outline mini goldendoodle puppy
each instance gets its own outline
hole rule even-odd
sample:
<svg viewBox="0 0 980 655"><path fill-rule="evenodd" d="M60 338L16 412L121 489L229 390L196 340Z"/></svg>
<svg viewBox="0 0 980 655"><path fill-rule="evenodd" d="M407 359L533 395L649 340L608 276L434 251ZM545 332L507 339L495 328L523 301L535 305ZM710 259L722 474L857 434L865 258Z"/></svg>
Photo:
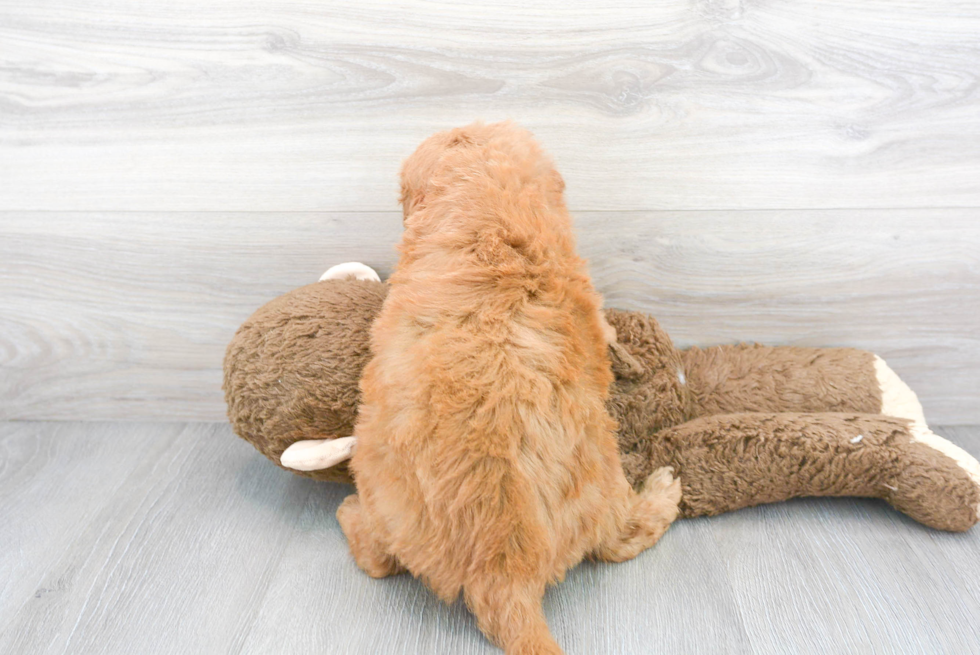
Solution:
<svg viewBox="0 0 980 655"><path fill-rule="evenodd" d="M430 136L402 166L402 188L405 229L391 289L372 331L373 358L362 377L363 401L356 430L359 442L351 463L359 494L346 498L336 514L359 566L375 578L409 570L448 603L462 594L484 633L509 653L562 653L550 634L542 612L544 589L587 556L613 561L628 560L657 541L677 515L681 487L667 468L652 475L639 495L626 482L618 456L613 422L603 407L612 375L606 355L610 329L600 317L600 300L576 251L570 220L563 199L564 182L529 133L510 123L473 125Z"/></svg>

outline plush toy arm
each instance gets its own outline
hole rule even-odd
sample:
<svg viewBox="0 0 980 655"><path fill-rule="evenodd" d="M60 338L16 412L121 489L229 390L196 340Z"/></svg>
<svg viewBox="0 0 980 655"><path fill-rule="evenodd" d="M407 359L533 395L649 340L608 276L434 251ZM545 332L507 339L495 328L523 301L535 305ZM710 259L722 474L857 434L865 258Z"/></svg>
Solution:
<svg viewBox="0 0 980 655"><path fill-rule="evenodd" d="M647 443L646 464L651 471L664 466L672 466L682 483L681 517L712 515L745 507L803 496L852 496L881 498L914 519L933 528L962 532L976 523L980 514L980 466L976 459L937 435L931 435L959 454L956 459L926 440L917 439L910 420L879 415L834 413L811 414L743 413L703 417L659 432Z"/></svg>
<svg viewBox="0 0 980 655"><path fill-rule="evenodd" d="M693 397L695 416L743 412L851 412L876 414L882 412L882 391L873 353L849 348L820 348L774 347L741 344L711 347L704 349L695 347L681 353L682 369Z"/></svg>

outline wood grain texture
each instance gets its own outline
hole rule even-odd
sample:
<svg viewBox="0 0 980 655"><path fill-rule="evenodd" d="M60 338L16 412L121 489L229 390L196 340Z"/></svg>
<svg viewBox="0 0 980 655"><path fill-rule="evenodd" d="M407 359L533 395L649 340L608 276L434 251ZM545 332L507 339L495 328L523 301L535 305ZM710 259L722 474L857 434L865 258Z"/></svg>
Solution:
<svg viewBox="0 0 980 655"><path fill-rule="evenodd" d="M980 539L976 530L961 534L943 533L921 526L898 512L882 512L884 502L858 499L836 499L831 502L803 499L720 516L713 524L712 538L723 548L723 560L754 652L966 653L975 651L980 639L980 597L972 574L962 575L979 562ZM980 452L980 427L940 429L936 431L975 454ZM786 525L798 525L797 536L788 538Z"/></svg>
<svg viewBox="0 0 980 655"><path fill-rule="evenodd" d="M162 4L131 0L25 2L1 0L0 10L0 210L353 211L392 209L398 165L424 136L453 125L510 117L531 128L554 155L568 182L570 206L576 210L942 207L980 207L980 5L972 0L827 0L817 3L750 0L677 0L655 3L614 0L597 9L594 2L386 2L329 3L286 0L179 0Z"/></svg>
<svg viewBox="0 0 980 655"><path fill-rule="evenodd" d="M3 542L18 548L3 548L3 570L14 570L0 625L0 653L71 652L210 653L235 652L248 628L256 600L264 595L310 489L272 472L219 424L92 424L5 426L3 430L4 475L0 483L5 509L12 500L25 520L3 524ZM36 463L28 472L21 469L23 456L7 457L11 453L31 452ZM76 450L87 454L81 458L71 456Z"/></svg>
<svg viewBox="0 0 980 655"><path fill-rule="evenodd" d="M270 298L315 280L330 265L355 258L388 275L402 226L397 213L316 214L308 213L0 213L0 417L23 419L222 419L221 366L225 346L240 323ZM919 393L931 423L972 424L980 421L980 214L975 210L746 212L583 212L576 216L581 252L591 260L592 273L609 306L646 311L658 318L681 347L748 340L787 345L859 347L876 351Z"/></svg>
<svg viewBox="0 0 980 655"><path fill-rule="evenodd" d="M298 478L274 467L222 425L145 423L0 423L0 496L4 507L0 530L0 653L142 653L257 653L334 654L495 653L461 603L446 607L409 575L375 581L356 569L333 513L350 488ZM971 652L980 639L980 596L974 583L980 574L980 529L952 535L928 530L874 500L819 499L789 502L676 523L657 546L626 564L583 564L546 595L546 614L556 638L569 653L686 653ZM976 455L980 455L980 427L938 430Z"/></svg>

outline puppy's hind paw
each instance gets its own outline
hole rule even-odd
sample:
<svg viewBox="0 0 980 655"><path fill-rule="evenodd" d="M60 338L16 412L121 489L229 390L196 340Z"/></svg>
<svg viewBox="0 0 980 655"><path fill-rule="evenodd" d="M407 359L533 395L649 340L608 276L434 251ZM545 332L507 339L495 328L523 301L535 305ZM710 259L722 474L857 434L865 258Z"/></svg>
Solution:
<svg viewBox="0 0 980 655"><path fill-rule="evenodd" d="M647 478L639 494L631 495L629 517L622 527L620 532L611 536L593 553L601 560L618 562L633 558L643 550L655 544L678 516L681 493L680 480L673 478L671 467L664 467L656 470Z"/></svg>
<svg viewBox="0 0 980 655"><path fill-rule="evenodd" d="M641 495L646 496L659 496L676 505L680 502L682 492L679 478L673 478L673 467L661 467L652 472L647 478L642 488Z"/></svg>

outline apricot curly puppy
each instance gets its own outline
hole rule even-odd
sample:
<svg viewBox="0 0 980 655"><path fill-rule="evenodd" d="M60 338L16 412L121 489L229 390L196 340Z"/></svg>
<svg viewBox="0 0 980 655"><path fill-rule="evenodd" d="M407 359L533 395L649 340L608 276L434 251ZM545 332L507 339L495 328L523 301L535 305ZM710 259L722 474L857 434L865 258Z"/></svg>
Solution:
<svg viewBox="0 0 980 655"><path fill-rule="evenodd" d="M653 473L641 495L633 492L622 471L612 421L603 406L612 377L607 354L608 327L599 317L600 300L575 249L570 219L563 201L564 182L529 134L510 123L470 126L435 135L424 142L402 167L402 194L405 230L389 294L372 332L373 358L362 377L363 402L355 431L359 441L351 463L359 494L348 497L336 512L359 567L377 578L408 569L448 603L462 592L482 631L508 653L561 653L545 622L541 604L546 584L558 581L586 556L615 561L627 560L655 543L677 516L680 488L668 469Z"/></svg>

